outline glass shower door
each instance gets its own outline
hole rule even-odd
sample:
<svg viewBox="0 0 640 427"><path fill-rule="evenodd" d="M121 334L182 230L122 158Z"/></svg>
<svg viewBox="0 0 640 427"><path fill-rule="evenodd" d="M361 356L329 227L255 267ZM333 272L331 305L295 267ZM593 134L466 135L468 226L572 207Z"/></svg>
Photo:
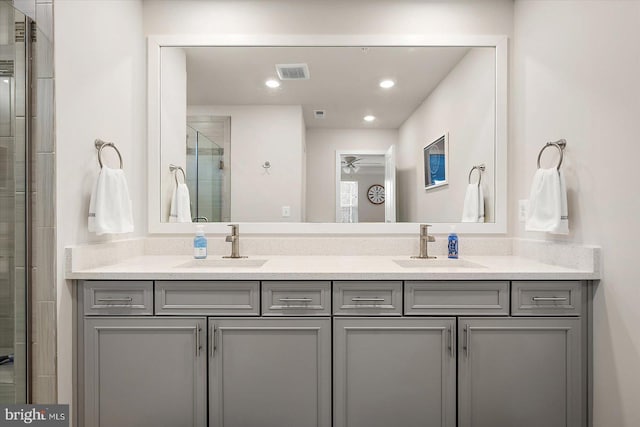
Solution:
<svg viewBox="0 0 640 427"><path fill-rule="evenodd" d="M27 395L27 341L26 336L27 314L27 224L26 212L28 188L28 177L27 112L27 79L28 71L25 36L28 32L24 15L14 9L9 2L0 2L0 404L26 403Z"/></svg>
<svg viewBox="0 0 640 427"><path fill-rule="evenodd" d="M203 117L189 118L187 125L187 150L186 154L187 180L191 203L191 213L195 220L210 222L231 222L230 211L230 162L229 149L230 117L214 116Z"/></svg>

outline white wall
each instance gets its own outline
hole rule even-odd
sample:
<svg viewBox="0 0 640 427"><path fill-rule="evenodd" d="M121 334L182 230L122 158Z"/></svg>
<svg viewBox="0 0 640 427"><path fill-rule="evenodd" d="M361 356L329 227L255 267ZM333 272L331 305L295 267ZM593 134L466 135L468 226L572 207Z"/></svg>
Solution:
<svg viewBox="0 0 640 427"><path fill-rule="evenodd" d="M380 1L344 0L207 1L188 0L144 0L144 34L348 34L507 34L512 34L513 0L384 0Z"/></svg>
<svg viewBox="0 0 640 427"><path fill-rule="evenodd" d="M485 199L485 222L494 222L495 118L495 50L488 48L476 48L471 50L441 82L399 129L399 142L397 160L397 168L399 215L398 220L404 222L460 222L470 169L475 165L486 164L482 182ZM443 131L449 133L448 185L428 190L424 190L423 148L443 135ZM472 180L478 180L475 171Z"/></svg>
<svg viewBox="0 0 640 427"><path fill-rule="evenodd" d="M161 69L161 140L162 147L161 156L161 185L162 221L169 221L171 201L175 185L174 173L169 170L169 163L181 166L186 169L186 155L187 85L186 56L184 49L174 48L162 50Z"/></svg>
<svg viewBox="0 0 640 427"><path fill-rule="evenodd" d="M556 239L602 245L604 278L599 285L594 300L594 427L631 427L640 425L640 311L638 305L640 295L638 259L640 197L637 188L640 146L640 1L629 1L516 1L510 121L511 125L509 160L511 229L515 235L533 238L552 239L542 234L524 232L522 224L517 222L516 200L527 198L539 148L547 141L564 137L568 142L563 165L568 189L570 236Z"/></svg>
<svg viewBox="0 0 640 427"><path fill-rule="evenodd" d="M145 43L142 28L142 2L134 0L116 1L57 0L54 4L56 99L56 162L57 248L58 384L58 402L69 403L72 399L72 372L73 364L72 329L73 311L71 294L73 290L71 283L64 280L64 246L90 242L103 242L117 238L146 235L146 78ZM92 141L97 138L114 141L122 154L133 204L135 232L127 235L98 237L87 232L87 217L91 189L98 172L97 154Z"/></svg>
<svg viewBox="0 0 640 427"><path fill-rule="evenodd" d="M303 131L302 108L298 106L188 106L188 115L211 115L231 117L231 168L231 220L235 222L300 222L302 217L303 183L301 158L303 151ZM290 217L282 217L282 206L290 206ZM267 171L261 166L268 160L272 167Z"/></svg>
<svg viewBox="0 0 640 427"><path fill-rule="evenodd" d="M336 150L386 150L392 145L396 144L398 140L398 133L396 129L307 129L306 135L307 155L307 172L306 179L307 185L306 189L307 195L307 222L335 222L335 191L336 187L335 166ZM360 197L359 203L369 203Z"/></svg>

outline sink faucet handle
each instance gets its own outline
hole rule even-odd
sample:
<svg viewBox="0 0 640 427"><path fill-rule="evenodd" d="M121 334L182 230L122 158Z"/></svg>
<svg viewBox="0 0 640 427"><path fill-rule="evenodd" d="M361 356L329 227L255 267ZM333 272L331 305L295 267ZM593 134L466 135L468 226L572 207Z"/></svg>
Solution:
<svg viewBox="0 0 640 427"><path fill-rule="evenodd" d="M429 242L435 242L435 237L431 235L429 235L428 230L428 228L432 226L428 224L421 224L420 227L420 233L421 237L425 238Z"/></svg>

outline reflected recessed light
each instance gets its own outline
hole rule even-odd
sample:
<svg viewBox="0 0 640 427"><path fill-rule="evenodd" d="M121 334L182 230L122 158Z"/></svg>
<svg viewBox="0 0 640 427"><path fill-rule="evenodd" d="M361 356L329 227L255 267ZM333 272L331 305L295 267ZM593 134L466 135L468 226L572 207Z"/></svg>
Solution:
<svg viewBox="0 0 640 427"><path fill-rule="evenodd" d="M386 79L381 81L380 80L379 86L382 88L387 89L392 88L395 84L394 80Z"/></svg>
<svg viewBox="0 0 640 427"><path fill-rule="evenodd" d="M376 119L375 116L371 115L367 115L366 117L365 115L363 119L368 122L372 122Z"/></svg>
<svg viewBox="0 0 640 427"><path fill-rule="evenodd" d="M3 79L3 83L8 84L9 82L9 80L7 79Z"/></svg>
<svg viewBox="0 0 640 427"><path fill-rule="evenodd" d="M270 88L277 88L280 86L280 82L278 80L272 79L270 79L265 82L265 85Z"/></svg>

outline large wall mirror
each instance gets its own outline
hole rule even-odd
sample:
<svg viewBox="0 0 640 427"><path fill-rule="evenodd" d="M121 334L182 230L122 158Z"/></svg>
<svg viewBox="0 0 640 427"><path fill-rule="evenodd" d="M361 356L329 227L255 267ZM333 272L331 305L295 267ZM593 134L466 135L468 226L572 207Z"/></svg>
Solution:
<svg viewBox="0 0 640 427"><path fill-rule="evenodd" d="M244 233L415 233L415 223L431 223L435 232L445 232L455 223L459 232L506 233L506 116L507 58L505 37L472 37L447 40L410 37L198 37L158 36L149 38L149 227L150 233L191 233L194 222L204 222L207 232L224 233L231 222L243 224ZM470 169L479 164L485 165L480 181L484 215L476 221L463 220ZM434 168L446 166L446 183ZM437 185L425 186L425 176L432 176ZM443 138L442 147L432 144Z"/></svg>

